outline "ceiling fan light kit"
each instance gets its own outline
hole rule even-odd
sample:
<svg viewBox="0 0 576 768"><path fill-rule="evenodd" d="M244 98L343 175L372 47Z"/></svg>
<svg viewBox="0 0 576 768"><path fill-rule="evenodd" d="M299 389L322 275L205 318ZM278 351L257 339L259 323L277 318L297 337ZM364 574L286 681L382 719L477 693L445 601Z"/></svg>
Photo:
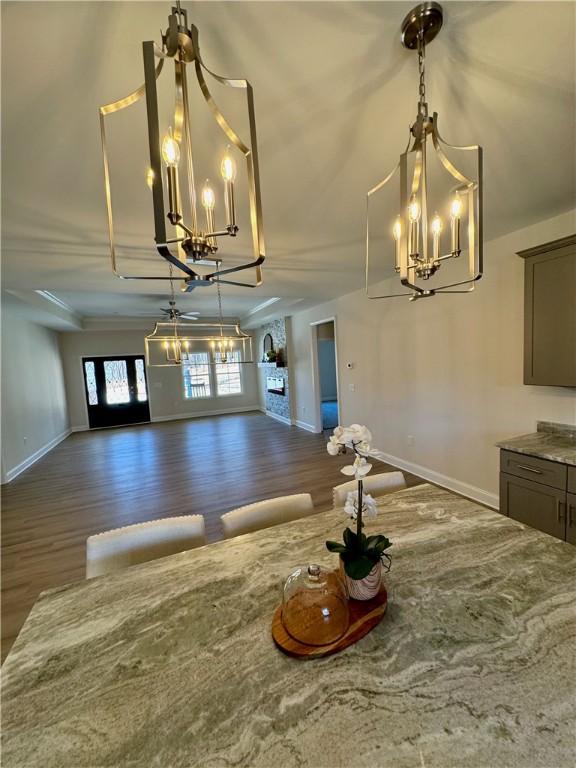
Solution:
<svg viewBox="0 0 576 768"><path fill-rule="evenodd" d="M188 24L186 11L181 9L179 0L169 16L167 30L162 36L161 47L152 41L143 41L144 84L124 98L100 107L100 122L111 259L113 274L123 279L171 279L157 275L126 275L120 270L116 252L106 124L110 116L145 98L150 162L146 180L151 191L155 234L155 246L159 255L180 272L184 292L219 282L253 288L262 282L262 266L265 256L253 92L249 82L242 79L227 79L213 73L204 64L200 55L197 27ZM225 224L219 228L216 223L216 192L207 180L199 194L194 174L188 80L189 67L213 119L226 137L228 147L220 164L224 198ZM246 164L252 257L249 261L225 268L219 251L222 238L235 238L238 234L235 181L237 168L233 153L237 149ZM243 141L219 109L209 89L205 74L209 75L220 85L245 91L250 139ZM175 107L171 128L163 138L160 134L157 82L167 61L173 62ZM253 280L237 280L235 274L254 270ZM181 193L181 182L186 191L186 211ZM196 270L199 266L216 268L202 273Z"/></svg>
<svg viewBox="0 0 576 768"><path fill-rule="evenodd" d="M438 133L438 113L429 116L425 82L425 48L438 35L443 23L443 9L437 2L425 2L414 7L402 22L401 39L406 49L418 51L419 75L419 95L417 117L410 130L408 145L394 170L367 193L366 256L366 291L369 299L381 299L407 295L412 300L442 293L468 293L483 274L482 239L482 148L476 145L456 146L445 143ZM370 295L372 235L371 228L371 203L378 202L378 195L394 180L399 181L399 213L390 227L390 247L386 249L394 254L394 269L402 286L380 295ZM435 158L450 187L448 195L437 210L430 206L430 158ZM436 279L428 283L444 265L466 253L466 275L449 275L445 281ZM451 154L464 153L475 158L473 175L458 169L448 156L445 149Z"/></svg>

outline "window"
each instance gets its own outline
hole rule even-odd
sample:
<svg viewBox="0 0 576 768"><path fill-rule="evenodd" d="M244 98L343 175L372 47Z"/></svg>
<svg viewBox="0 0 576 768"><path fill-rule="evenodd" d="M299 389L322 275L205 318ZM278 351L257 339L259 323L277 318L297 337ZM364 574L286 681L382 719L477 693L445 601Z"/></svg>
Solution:
<svg viewBox="0 0 576 768"><path fill-rule="evenodd" d="M184 395L186 399L193 399L217 396L237 395L242 393L241 364L241 356L239 351L228 352L228 362L210 365L208 352L192 353L183 358L182 368L184 384Z"/></svg>
<svg viewBox="0 0 576 768"><path fill-rule="evenodd" d="M182 367L184 382L184 394L186 399L206 398L211 396L211 381L209 359L207 352L188 354L182 363Z"/></svg>
<svg viewBox="0 0 576 768"><path fill-rule="evenodd" d="M215 364L216 391L218 396L233 395L242 393L240 355L239 351L232 351L228 353L228 362L224 364Z"/></svg>

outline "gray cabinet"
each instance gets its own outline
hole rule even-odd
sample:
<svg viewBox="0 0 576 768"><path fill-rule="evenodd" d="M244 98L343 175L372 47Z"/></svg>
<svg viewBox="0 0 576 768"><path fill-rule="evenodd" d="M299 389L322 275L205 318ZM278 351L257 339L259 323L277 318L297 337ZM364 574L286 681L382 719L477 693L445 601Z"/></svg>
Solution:
<svg viewBox="0 0 576 768"><path fill-rule="evenodd" d="M567 386L576 387L576 235L574 235L517 253L525 260L524 338L524 383L531 385Z"/></svg>
<svg viewBox="0 0 576 768"><path fill-rule="evenodd" d="M501 473L500 478L500 511L504 514L525 524L561 539L565 539L566 523L566 492L532 481Z"/></svg>
<svg viewBox="0 0 576 768"><path fill-rule="evenodd" d="M500 464L500 512L518 521L576 545L576 494L568 492L571 479L576 477L576 467L569 467L565 464L501 449Z"/></svg>

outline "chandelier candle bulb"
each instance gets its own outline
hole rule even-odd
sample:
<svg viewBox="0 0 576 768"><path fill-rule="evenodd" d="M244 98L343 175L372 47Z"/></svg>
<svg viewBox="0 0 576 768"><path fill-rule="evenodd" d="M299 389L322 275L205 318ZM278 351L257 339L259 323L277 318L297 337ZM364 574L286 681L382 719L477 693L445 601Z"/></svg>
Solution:
<svg viewBox="0 0 576 768"><path fill-rule="evenodd" d="M431 224L431 228L433 236L433 262L437 262L440 257L440 237L442 229L442 221L438 214L435 214L432 220Z"/></svg>
<svg viewBox="0 0 576 768"><path fill-rule="evenodd" d="M400 271L400 252L401 244L402 226L400 216L398 216L395 221L393 228L393 235L395 242L395 271L398 272Z"/></svg>
<svg viewBox="0 0 576 768"><path fill-rule="evenodd" d="M453 255L456 256L460 255L460 220L462 212L462 200L457 192L452 201L450 210L451 214L451 250Z"/></svg>
<svg viewBox="0 0 576 768"><path fill-rule="evenodd" d="M180 158L180 151L178 143L172 136L172 129L170 128L168 133L163 139L161 151L163 159L166 165L167 171L168 192L169 202L167 217L172 224L176 224L181 218L179 186L177 169ZM154 173L151 168L152 182L154 178Z"/></svg>
<svg viewBox="0 0 576 768"><path fill-rule="evenodd" d="M420 206L417 199L413 196L408 207L409 229L408 252L410 256L418 255L419 233L420 210Z"/></svg>
<svg viewBox="0 0 576 768"><path fill-rule="evenodd" d="M221 164L221 174L224 181L225 189L225 203L227 227L231 235L235 236L237 231L235 213L234 190L234 183L237 171L235 162L230 153L230 147L228 147Z"/></svg>
<svg viewBox="0 0 576 768"><path fill-rule="evenodd" d="M206 213L206 218L207 234L215 232L214 207L215 209L215 194L207 179L202 190L202 204ZM216 241L215 237L209 237L208 240L211 246L216 246Z"/></svg>
<svg viewBox="0 0 576 768"><path fill-rule="evenodd" d="M164 138L162 144L162 156L167 167L177 167L180 159L180 151L178 142L172 137L172 129L170 128L168 133Z"/></svg>

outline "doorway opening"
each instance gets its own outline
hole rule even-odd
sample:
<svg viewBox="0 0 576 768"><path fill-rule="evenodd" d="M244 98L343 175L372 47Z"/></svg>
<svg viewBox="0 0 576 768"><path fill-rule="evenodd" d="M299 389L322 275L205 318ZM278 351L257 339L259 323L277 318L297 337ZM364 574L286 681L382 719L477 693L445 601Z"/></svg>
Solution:
<svg viewBox="0 0 576 768"><path fill-rule="evenodd" d="M337 368L336 333L334 318L317 323L312 326L317 376L316 378L317 422L321 431L334 429L339 423L338 381Z"/></svg>
<svg viewBox="0 0 576 768"><path fill-rule="evenodd" d="M150 421L147 380L144 360L144 356L110 356L83 358L82 363L89 423L89 428L114 427Z"/></svg>

